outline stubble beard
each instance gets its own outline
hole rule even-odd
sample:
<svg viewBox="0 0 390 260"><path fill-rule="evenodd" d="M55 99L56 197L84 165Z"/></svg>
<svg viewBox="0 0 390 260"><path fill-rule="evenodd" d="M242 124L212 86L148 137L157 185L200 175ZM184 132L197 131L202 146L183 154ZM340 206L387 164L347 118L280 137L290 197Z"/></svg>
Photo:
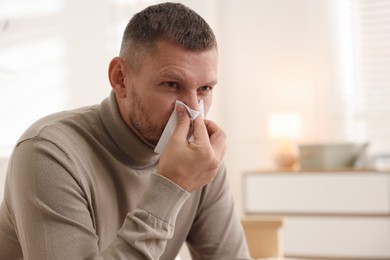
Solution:
<svg viewBox="0 0 390 260"><path fill-rule="evenodd" d="M130 126L137 136L144 142L150 146L155 146L158 142L161 136L164 127L160 127L153 123L149 115L146 113L145 108L140 100L139 96L134 89L131 92L132 97L132 101L130 106L130 110L129 117Z"/></svg>

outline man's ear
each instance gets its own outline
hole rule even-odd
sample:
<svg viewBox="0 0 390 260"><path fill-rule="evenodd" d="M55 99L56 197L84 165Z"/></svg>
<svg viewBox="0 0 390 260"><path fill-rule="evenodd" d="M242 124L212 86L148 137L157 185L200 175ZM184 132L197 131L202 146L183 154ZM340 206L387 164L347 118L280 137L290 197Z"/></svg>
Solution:
<svg viewBox="0 0 390 260"><path fill-rule="evenodd" d="M123 98L126 97L125 76L125 70L126 72L125 63L126 62L123 58L119 57L116 57L111 60L109 67L108 74L110 83L117 97Z"/></svg>

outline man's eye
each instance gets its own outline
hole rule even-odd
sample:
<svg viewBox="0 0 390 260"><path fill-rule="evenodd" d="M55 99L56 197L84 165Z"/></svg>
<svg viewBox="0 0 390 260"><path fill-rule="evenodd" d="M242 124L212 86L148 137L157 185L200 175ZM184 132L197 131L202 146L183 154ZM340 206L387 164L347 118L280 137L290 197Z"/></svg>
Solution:
<svg viewBox="0 0 390 260"><path fill-rule="evenodd" d="M198 90L198 91L203 92L208 92L212 91L212 87L208 86L202 86L204 87L200 87Z"/></svg>
<svg viewBox="0 0 390 260"><path fill-rule="evenodd" d="M177 88L177 86L178 86L176 82L165 82L164 85L170 88Z"/></svg>

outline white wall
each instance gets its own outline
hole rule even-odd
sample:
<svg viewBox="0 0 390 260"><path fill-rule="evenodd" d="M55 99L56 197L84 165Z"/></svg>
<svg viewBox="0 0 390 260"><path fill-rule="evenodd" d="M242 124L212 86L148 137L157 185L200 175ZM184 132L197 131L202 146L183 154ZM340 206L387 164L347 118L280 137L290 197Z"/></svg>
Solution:
<svg viewBox="0 0 390 260"><path fill-rule="evenodd" d="M72 0L63 1L65 6L62 16L62 28L66 46L66 52L67 74L65 78L65 82L67 97L66 106L70 108L94 104L100 101L109 94L110 88L108 78L108 64L111 58L112 52L110 48L110 42L109 38L112 34L111 14L109 11L111 6L110 1L82 0L84 1Z"/></svg>
<svg viewBox="0 0 390 260"><path fill-rule="evenodd" d="M3 199L5 179L7 166L8 164L8 159L6 158L0 158L0 204L2 200Z"/></svg>
<svg viewBox="0 0 390 260"><path fill-rule="evenodd" d="M328 110L334 90L337 86L337 75L334 70L337 62L334 44L333 20L337 18L335 11L336 0L322 1L300 0L291 1L279 0L251 0L241 1L227 0L219 5L217 11L217 33L219 38L220 54L219 113L219 119L228 135L228 151L226 160L237 205L241 206L241 173L246 170L274 167L272 156L272 145L267 132L267 115L272 112L283 111L296 111L302 114L304 141L314 140L319 141L337 138L337 132L332 128L335 124L330 123L332 111Z"/></svg>

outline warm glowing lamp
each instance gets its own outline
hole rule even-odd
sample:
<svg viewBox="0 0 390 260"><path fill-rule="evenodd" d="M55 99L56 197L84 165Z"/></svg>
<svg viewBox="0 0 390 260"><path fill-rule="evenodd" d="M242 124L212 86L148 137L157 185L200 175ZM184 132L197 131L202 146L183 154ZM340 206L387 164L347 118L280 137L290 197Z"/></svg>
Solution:
<svg viewBox="0 0 390 260"><path fill-rule="evenodd" d="M299 113L293 112L283 112L281 113L273 113L268 116L268 127L269 133L271 137L276 143L276 149L274 157L276 163L278 167L283 168L291 168L295 163L297 159L295 154L295 142L301 133L301 118Z"/></svg>

